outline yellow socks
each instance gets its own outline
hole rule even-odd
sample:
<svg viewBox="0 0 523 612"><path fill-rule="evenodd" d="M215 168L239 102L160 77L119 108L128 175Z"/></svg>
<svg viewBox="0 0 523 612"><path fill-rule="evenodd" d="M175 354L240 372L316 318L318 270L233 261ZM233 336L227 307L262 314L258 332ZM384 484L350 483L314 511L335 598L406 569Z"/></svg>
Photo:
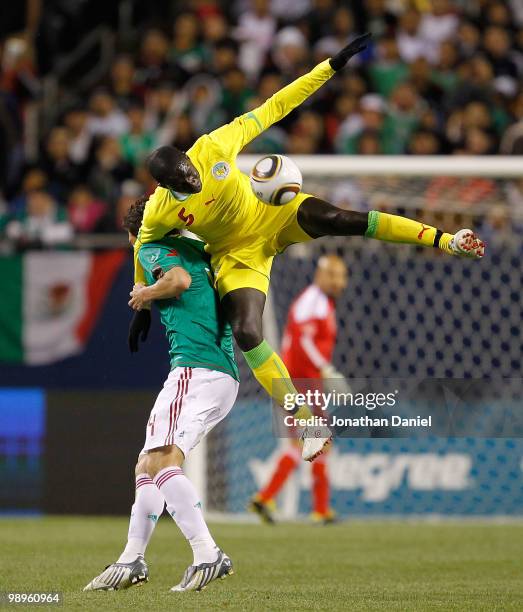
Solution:
<svg viewBox="0 0 523 612"><path fill-rule="evenodd" d="M286 397L290 394L295 395L297 391L291 379L288 371L284 363L277 353L276 354L265 339L262 343L253 349L242 353L245 358L255 377L267 392L283 408ZM297 418L306 418L310 417L312 413L307 406L302 406L295 413L293 409L290 412L295 414Z"/></svg>
<svg viewBox="0 0 523 612"><path fill-rule="evenodd" d="M368 228L364 236L390 242L437 247L450 254L454 254L450 246L450 242L454 235L443 232L432 226L403 217L386 213L375 211L370 211L368 217Z"/></svg>

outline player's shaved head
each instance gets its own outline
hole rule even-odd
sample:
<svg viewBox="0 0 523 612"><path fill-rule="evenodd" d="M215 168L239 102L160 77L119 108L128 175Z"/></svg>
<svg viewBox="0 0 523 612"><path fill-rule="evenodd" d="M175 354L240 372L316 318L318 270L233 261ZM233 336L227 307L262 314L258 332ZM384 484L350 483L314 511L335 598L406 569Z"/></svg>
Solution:
<svg viewBox="0 0 523 612"><path fill-rule="evenodd" d="M348 279L348 270L346 265L342 258L334 254L327 254L320 257L318 261L314 278L314 283L326 294L334 299L338 298L347 287Z"/></svg>
<svg viewBox="0 0 523 612"><path fill-rule="evenodd" d="M172 146L162 146L155 150L147 159L147 167L152 177L163 187L168 188L181 193L189 194L201 192L202 187L201 179L197 170L189 158L186 153Z"/></svg>

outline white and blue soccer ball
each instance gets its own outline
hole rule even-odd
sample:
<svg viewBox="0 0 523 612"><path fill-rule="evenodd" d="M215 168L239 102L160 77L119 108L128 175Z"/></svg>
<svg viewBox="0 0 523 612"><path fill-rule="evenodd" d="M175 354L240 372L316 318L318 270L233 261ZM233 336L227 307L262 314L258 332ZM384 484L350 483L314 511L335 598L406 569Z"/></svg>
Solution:
<svg viewBox="0 0 523 612"><path fill-rule="evenodd" d="M276 154L267 156L262 158L256 163L251 171L250 180L251 187L256 197L267 204L278 206L289 203L301 190L303 181L301 172L296 164L288 157Z"/></svg>

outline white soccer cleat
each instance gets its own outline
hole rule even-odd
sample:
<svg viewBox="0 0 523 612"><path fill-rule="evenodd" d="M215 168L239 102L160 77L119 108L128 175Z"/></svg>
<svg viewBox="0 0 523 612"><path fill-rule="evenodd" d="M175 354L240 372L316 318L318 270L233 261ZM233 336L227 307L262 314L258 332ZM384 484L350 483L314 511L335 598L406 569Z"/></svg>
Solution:
<svg viewBox="0 0 523 612"><path fill-rule="evenodd" d="M121 590L129 588L136 585L140 585L148 581L148 569L143 556L139 555L135 561L131 563L115 563L110 565L98 576L93 579L82 591L98 591Z"/></svg>
<svg viewBox="0 0 523 612"><path fill-rule="evenodd" d="M455 234L450 243L451 248L455 254L462 256L480 259L484 256L485 248L485 244L471 229L461 229Z"/></svg>
<svg viewBox="0 0 523 612"><path fill-rule="evenodd" d="M302 458L306 461L311 462L324 452L325 448L332 441L332 432L326 427L319 427L315 428L311 427L306 427L303 431L301 438L303 442L302 453Z"/></svg>

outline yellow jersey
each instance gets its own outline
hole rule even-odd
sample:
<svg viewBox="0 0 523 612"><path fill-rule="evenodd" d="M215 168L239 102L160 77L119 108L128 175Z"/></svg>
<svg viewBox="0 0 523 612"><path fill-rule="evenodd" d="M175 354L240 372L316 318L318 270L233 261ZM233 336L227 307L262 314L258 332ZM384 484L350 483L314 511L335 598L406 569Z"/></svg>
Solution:
<svg viewBox="0 0 523 612"><path fill-rule="evenodd" d="M174 229L187 229L199 236L206 242L206 249L213 257L252 243L260 237L261 232L267 232L268 209L274 208L258 200L250 186L249 178L237 168L236 159L240 151L263 131L284 117L322 86L335 73L327 59L310 71L276 93L259 107L206 135L199 138L186 153L200 174L202 182L202 192L188 195L175 193L159 185L147 201L141 226L135 246L135 282L144 282L144 274L138 259L138 252L142 244L157 241Z"/></svg>

